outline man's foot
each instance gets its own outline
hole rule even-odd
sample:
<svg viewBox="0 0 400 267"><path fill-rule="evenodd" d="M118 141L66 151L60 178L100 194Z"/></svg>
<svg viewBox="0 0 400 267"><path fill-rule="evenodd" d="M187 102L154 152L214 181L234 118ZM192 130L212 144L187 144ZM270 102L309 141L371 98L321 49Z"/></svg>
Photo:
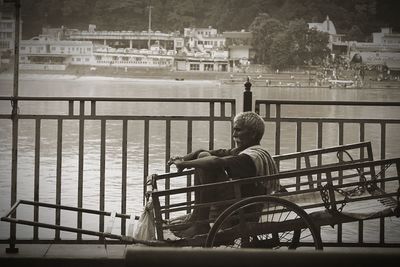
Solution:
<svg viewBox="0 0 400 267"><path fill-rule="evenodd" d="M175 234L175 232L179 232L184 230L190 227L199 220L199 216L196 212L189 214L185 215L172 219L168 225L168 229Z"/></svg>
<svg viewBox="0 0 400 267"><path fill-rule="evenodd" d="M195 222L188 228L182 231L174 233L177 236L183 238L190 238L196 235L199 235L208 233L210 229L210 227L208 223L201 223Z"/></svg>

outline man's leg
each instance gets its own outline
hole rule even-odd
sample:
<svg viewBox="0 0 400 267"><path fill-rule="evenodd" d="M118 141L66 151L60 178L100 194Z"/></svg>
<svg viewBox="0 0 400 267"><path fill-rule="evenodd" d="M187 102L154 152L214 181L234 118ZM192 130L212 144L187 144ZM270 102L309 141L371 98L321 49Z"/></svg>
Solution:
<svg viewBox="0 0 400 267"><path fill-rule="evenodd" d="M179 236L188 238L193 236L197 234L203 234L209 232L209 223L203 221L209 219L210 207L195 207L193 211L190 219L193 223L190 227L180 233ZM197 185L213 183L226 179L226 174L222 168L219 170L214 170L196 169L194 177L194 184ZM195 204L199 204L204 203L215 201L215 197L217 194L217 190L211 189L206 190L198 191L195 192ZM211 155L207 152L200 153L198 158L209 156Z"/></svg>
<svg viewBox="0 0 400 267"><path fill-rule="evenodd" d="M194 185L198 185L218 182L226 179L226 174L222 168L218 170L213 170L197 169L195 170L194 181ZM199 204L204 203L215 201L215 197L217 194L217 190L213 189L208 190L195 191L195 204ZM208 219L210 207L202 207L200 208L195 208L192 213L193 220L206 220ZM198 157L199 158L207 157L212 155L207 152L201 152Z"/></svg>

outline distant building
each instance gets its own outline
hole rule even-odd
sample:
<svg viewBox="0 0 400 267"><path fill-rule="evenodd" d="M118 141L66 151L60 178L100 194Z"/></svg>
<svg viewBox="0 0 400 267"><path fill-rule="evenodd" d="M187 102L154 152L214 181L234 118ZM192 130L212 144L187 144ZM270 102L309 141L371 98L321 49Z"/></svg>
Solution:
<svg viewBox="0 0 400 267"><path fill-rule="evenodd" d="M91 24L88 31L75 31L70 33L68 37L69 40L82 41L90 41L97 44L107 45L114 48L135 48L140 49L149 48L148 42L150 38L150 45L157 43L164 48L170 50L179 50L184 47L184 42L183 38L179 36L179 32L167 33L162 33L159 31L139 31L96 31L96 26Z"/></svg>
<svg viewBox="0 0 400 267"><path fill-rule="evenodd" d="M253 53L251 44L252 38L252 32L240 31L231 31L223 32L223 35L226 40L225 43L227 47L229 52L229 56L230 66L233 71L237 71L238 67L242 68L244 66L249 66L250 62L254 57L254 53Z"/></svg>
<svg viewBox="0 0 400 267"><path fill-rule="evenodd" d="M387 47L393 46L394 47L398 47L400 44L400 33L394 33L392 30L392 28L386 27L385 28L381 28L381 32L378 32L372 33L373 41L374 44L378 44L383 45Z"/></svg>
<svg viewBox="0 0 400 267"><path fill-rule="evenodd" d="M15 20L14 15L12 11L7 11L6 9L4 10L0 10L0 51L2 52L9 51L13 54L14 53L15 35Z"/></svg>
<svg viewBox="0 0 400 267"><path fill-rule="evenodd" d="M387 66L389 70L396 71L400 71L400 33L394 33L391 28L382 28L380 32L372 33L373 42L359 42L353 41L349 42L348 47L348 56L350 60L355 61L369 65L378 65Z"/></svg>
<svg viewBox="0 0 400 267"><path fill-rule="evenodd" d="M20 69L61 70L65 70L66 66L70 64L83 65L93 65L93 46L92 42L84 41L77 41L59 40L45 36L38 36L40 37L35 37L29 40L22 40L20 43Z"/></svg>
<svg viewBox="0 0 400 267"><path fill-rule="evenodd" d="M325 20L321 23L308 23L308 24L309 29L315 29L321 32L326 32L329 36L329 41L328 46L332 52L332 53L337 54L341 54L346 52L347 48L347 44L344 42L342 42L342 37L344 37L344 34L337 34L335 24L329 19L328 15Z"/></svg>
<svg viewBox="0 0 400 267"><path fill-rule="evenodd" d="M206 71L207 72L228 72L230 71L228 59L216 58L209 58L191 57L186 56L182 57L177 56L179 57L175 57L175 70L180 71L185 71L202 72Z"/></svg>
<svg viewBox="0 0 400 267"><path fill-rule="evenodd" d="M217 49L223 50L225 46L225 39L222 34L218 34L217 30L210 26L207 28L184 28L184 36L187 48L191 50L196 50L201 52L208 51L219 50Z"/></svg>

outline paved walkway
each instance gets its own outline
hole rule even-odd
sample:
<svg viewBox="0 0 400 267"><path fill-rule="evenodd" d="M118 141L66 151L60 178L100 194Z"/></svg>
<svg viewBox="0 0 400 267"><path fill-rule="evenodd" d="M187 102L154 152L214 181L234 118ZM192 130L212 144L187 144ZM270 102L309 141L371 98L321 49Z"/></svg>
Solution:
<svg viewBox="0 0 400 267"><path fill-rule="evenodd" d="M148 261L143 258L146 251L149 250L151 254L158 258L166 255L164 251L168 251L168 255L173 254L179 258L181 254L179 251L187 251L187 248L154 248L143 246L108 245L105 247L104 245L56 244L18 244L19 252L15 254L6 253L5 249L9 246L5 244L0 244L0 266L37 266L44 267L49 266L56 267L71 266L75 267L86 266L97 266L95 267L110 266L115 267L126 266L125 256L128 251L133 251L133 262L131 257L130 264L139 261L142 263ZM324 248L323 254L327 256L332 255L353 255L357 257L361 254L363 258L369 255L375 255L384 254L380 256L388 255L394 259L398 260L400 255L400 248ZM191 250L194 252L200 248ZM150 261L155 261L158 259L152 259ZM196 253L189 257L193 257Z"/></svg>
<svg viewBox="0 0 400 267"><path fill-rule="evenodd" d="M42 267L49 266L55 266L59 267L66 266L70 267L91 266L101 267L102 266L112 266L114 267L125 266L125 254L127 247L124 245L107 245L107 248L103 245L57 244L33 244L18 244L19 252L15 254L5 252L8 245L0 244L0 266L38 266Z"/></svg>

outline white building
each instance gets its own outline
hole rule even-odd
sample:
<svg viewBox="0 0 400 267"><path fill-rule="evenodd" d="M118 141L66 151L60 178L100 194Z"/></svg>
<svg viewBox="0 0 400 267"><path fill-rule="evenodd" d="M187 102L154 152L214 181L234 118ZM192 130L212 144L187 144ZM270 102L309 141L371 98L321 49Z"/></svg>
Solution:
<svg viewBox="0 0 400 267"><path fill-rule="evenodd" d="M382 28L380 32L372 33L373 42L357 42L355 41L349 42L349 49L348 51L349 59L354 60L355 58L359 61L365 64L370 65L383 65L387 66L391 70L396 71L400 70L400 33L394 33L391 28Z"/></svg>
<svg viewBox="0 0 400 267"><path fill-rule="evenodd" d="M91 65L94 63L93 50L93 46L92 42L84 41L74 41L58 40L45 36L38 36L40 37L35 37L29 40L22 40L20 44L20 68L25 69L33 69L64 70L67 65Z"/></svg>
<svg viewBox="0 0 400 267"><path fill-rule="evenodd" d="M327 16L325 21L321 23L308 23L309 29L315 29L319 31L324 32L329 34L329 43L328 45L331 50L333 50L333 46L336 45L343 46L344 44L342 41L343 34L337 34L336 29L334 24L329 18L329 16Z"/></svg>
<svg viewBox="0 0 400 267"><path fill-rule="evenodd" d="M235 72L242 71L246 69L250 65L250 61L253 59L254 55L251 44L252 38L252 32L241 31L237 31L223 32L223 35L226 40L226 44L229 53L229 57L230 69Z"/></svg>
<svg viewBox="0 0 400 267"><path fill-rule="evenodd" d="M13 16L12 13L8 12L1 12L0 10L0 50L1 52L6 51L10 51L13 53L14 49L15 35L15 21Z"/></svg>
<svg viewBox="0 0 400 267"><path fill-rule="evenodd" d="M202 52L216 50L223 50L225 46L225 38L220 34L218 34L217 30L210 26L207 28L184 28L184 36L186 43L187 48L191 50L196 50Z"/></svg>
<svg viewBox="0 0 400 267"><path fill-rule="evenodd" d="M392 28L384 27L386 28L381 28L381 32L378 32L372 33L373 41L374 44L379 44L388 47L392 46L395 47L399 47L400 43L400 33L394 33L392 30Z"/></svg>

